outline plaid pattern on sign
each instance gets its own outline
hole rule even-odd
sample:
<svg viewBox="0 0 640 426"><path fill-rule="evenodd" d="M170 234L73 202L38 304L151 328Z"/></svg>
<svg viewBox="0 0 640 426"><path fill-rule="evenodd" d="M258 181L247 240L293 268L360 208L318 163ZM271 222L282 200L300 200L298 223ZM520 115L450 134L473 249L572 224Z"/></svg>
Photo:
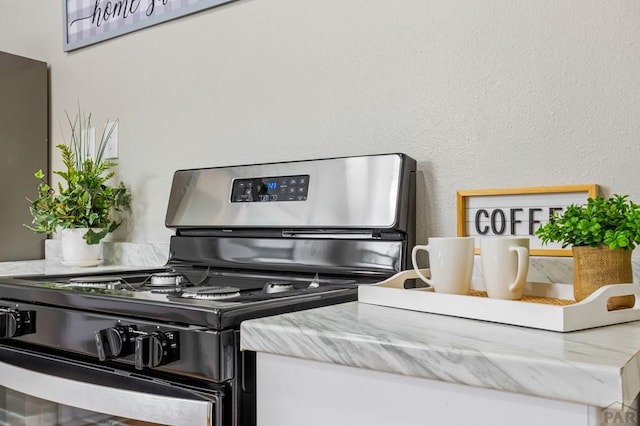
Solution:
<svg viewBox="0 0 640 426"><path fill-rule="evenodd" d="M67 43L71 44L116 32L121 33L126 32L126 28L132 26L143 26L144 22L154 20L150 23L161 21L164 14L169 20L180 15L180 9L188 8L184 14L193 12L193 6L199 3L203 4L203 8L212 7L232 0L211 1L197 0L66 0L67 26Z"/></svg>

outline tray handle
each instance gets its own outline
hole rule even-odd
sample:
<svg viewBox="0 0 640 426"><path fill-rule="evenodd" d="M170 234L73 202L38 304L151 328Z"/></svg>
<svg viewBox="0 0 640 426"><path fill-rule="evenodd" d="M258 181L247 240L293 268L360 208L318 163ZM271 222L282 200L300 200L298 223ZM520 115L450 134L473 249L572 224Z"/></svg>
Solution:
<svg viewBox="0 0 640 426"><path fill-rule="evenodd" d="M601 309L608 312L607 306L607 302L611 297L633 295L640 295L640 284L632 283L626 284L613 284L602 286L586 298L573 306L590 304L594 309ZM636 297L635 303L633 307L611 311L612 313L625 311L631 309L639 309L640 298Z"/></svg>
<svg viewBox="0 0 640 426"><path fill-rule="evenodd" d="M404 284L406 280L413 279L420 279L416 271L412 269L413 270L406 270L396 274L393 276L379 283L377 286L382 287L404 289ZM430 278L430 269L426 268L427 269L420 269L420 272L425 276ZM430 286L425 287L419 289L424 291L433 290L434 289Z"/></svg>

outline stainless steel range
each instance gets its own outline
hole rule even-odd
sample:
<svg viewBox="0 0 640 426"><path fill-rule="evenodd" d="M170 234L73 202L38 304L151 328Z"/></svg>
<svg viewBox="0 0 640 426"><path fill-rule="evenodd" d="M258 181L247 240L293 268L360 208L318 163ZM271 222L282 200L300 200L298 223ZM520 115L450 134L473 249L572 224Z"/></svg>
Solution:
<svg viewBox="0 0 640 426"><path fill-rule="evenodd" d="M177 171L174 176L166 217L166 226L173 229L168 263L162 269L87 274L58 276L37 276L0 279L0 424L159 424L232 426L255 425L255 354L239 351L239 323L247 319L356 300L358 285L376 282L406 268L415 233L415 161L402 153Z"/></svg>

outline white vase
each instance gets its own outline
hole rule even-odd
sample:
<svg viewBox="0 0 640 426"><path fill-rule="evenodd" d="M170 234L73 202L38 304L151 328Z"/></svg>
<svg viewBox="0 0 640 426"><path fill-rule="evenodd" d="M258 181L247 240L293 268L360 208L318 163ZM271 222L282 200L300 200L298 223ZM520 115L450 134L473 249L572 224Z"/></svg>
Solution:
<svg viewBox="0 0 640 426"><path fill-rule="evenodd" d="M83 237L89 228L70 228L61 230L61 240L62 264L70 266L95 266L102 263L102 242L95 244L87 244Z"/></svg>

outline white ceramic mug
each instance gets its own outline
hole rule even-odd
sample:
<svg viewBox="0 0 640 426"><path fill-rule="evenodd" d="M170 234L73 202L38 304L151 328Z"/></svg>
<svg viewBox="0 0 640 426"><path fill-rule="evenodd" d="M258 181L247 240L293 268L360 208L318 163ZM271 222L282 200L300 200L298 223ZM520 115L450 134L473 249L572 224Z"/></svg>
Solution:
<svg viewBox="0 0 640 426"><path fill-rule="evenodd" d="M438 237L428 239L428 245L416 245L412 251L412 262L414 269L419 277L428 284L432 286L437 293L468 294L472 277L474 258L474 237ZM417 253L421 250L426 250L429 254L431 278L424 277L417 264Z"/></svg>
<svg viewBox="0 0 640 426"><path fill-rule="evenodd" d="M488 296L492 298L515 300L521 299L526 281L529 264L529 247L530 239L526 237L488 237L480 239L481 262L483 271L483 276Z"/></svg>

